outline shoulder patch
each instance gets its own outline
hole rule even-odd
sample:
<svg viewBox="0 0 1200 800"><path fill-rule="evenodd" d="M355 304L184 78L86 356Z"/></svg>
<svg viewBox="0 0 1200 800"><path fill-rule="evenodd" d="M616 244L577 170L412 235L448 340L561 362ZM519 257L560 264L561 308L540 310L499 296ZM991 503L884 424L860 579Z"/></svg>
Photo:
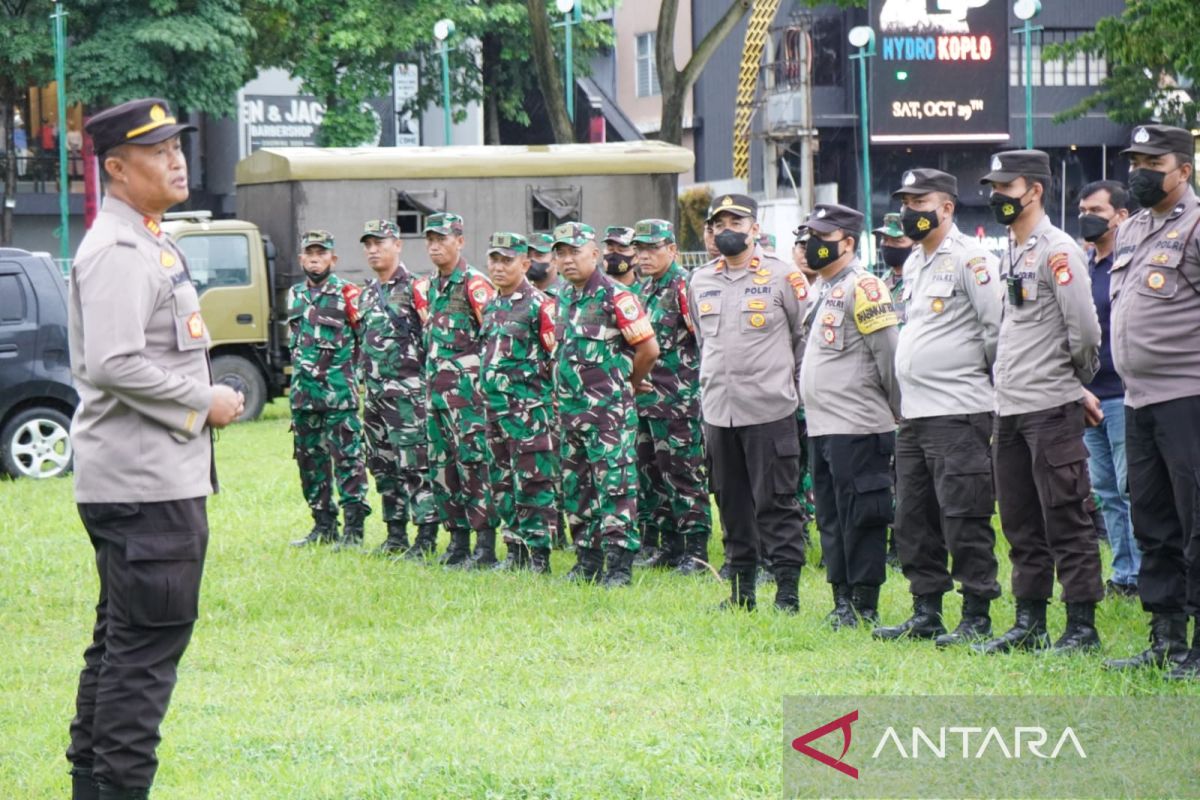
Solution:
<svg viewBox="0 0 1200 800"><path fill-rule="evenodd" d="M859 281L854 299L854 319L859 332L865 335L900 324L889 292L873 276Z"/></svg>
<svg viewBox="0 0 1200 800"><path fill-rule="evenodd" d="M1069 257L1066 252L1053 253L1049 258L1047 263L1053 274L1056 285L1064 286L1070 284L1073 278L1070 268Z"/></svg>
<svg viewBox="0 0 1200 800"><path fill-rule="evenodd" d="M792 288L795 298L799 301L803 301L807 299L808 295L808 285L803 273L797 270L792 272L787 275L787 279Z"/></svg>

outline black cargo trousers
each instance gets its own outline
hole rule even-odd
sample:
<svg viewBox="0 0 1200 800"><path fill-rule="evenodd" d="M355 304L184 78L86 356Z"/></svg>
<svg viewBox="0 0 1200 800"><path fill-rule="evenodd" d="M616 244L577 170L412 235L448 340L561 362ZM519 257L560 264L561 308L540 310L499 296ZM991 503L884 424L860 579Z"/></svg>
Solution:
<svg viewBox="0 0 1200 800"><path fill-rule="evenodd" d="M151 787L157 767L156 749L160 739L159 726L165 715L176 680L176 667L188 644L198 612L198 599L208 538L205 497L189 499L147 503L79 503L79 513L93 544L100 585L92 643L84 652L85 667L81 670L67 758L78 769L91 769L95 780L120 788Z"/></svg>
<svg viewBox="0 0 1200 800"><path fill-rule="evenodd" d="M895 433L835 434L810 437L810 460L818 525L828 582L835 585L880 587L886 579L886 544L887 526L893 521L891 460L895 449Z"/></svg>

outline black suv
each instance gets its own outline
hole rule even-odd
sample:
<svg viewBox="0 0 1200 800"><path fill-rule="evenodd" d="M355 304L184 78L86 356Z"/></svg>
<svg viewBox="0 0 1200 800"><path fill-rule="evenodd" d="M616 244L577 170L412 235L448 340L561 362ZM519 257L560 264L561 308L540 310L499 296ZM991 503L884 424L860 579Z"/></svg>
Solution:
<svg viewBox="0 0 1200 800"><path fill-rule="evenodd" d="M71 470L73 453L69 437L70 422L79 398L72 385L68 350L67 287L60 271L47 254L0 247L0 470L13 475L39 478L60 476Z"/></svg>

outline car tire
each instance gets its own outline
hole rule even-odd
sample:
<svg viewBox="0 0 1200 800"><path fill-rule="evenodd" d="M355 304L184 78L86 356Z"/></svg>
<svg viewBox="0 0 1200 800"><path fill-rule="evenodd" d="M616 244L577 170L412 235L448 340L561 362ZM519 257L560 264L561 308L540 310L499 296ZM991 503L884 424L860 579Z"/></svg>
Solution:
<svg viewBox="0 0 1200 800"><path fill-rule="evenodd" d="M244 410L237 421L249 421L259 418L265 404L267 389L264 377L256 365L247 358L236 355L221 355L212 359L212 379L215 384L224 384L244 393Z"/></svg>
<svg viewBox="0 0 1200 800"><path fill-rule="evenodd" d="M70 419L59 410L47 406L23 409L8 420L0 434L0 463L5 471L14 477L45 478L57 477L69 473L73 466L73 451L69 437Z"/></svg>

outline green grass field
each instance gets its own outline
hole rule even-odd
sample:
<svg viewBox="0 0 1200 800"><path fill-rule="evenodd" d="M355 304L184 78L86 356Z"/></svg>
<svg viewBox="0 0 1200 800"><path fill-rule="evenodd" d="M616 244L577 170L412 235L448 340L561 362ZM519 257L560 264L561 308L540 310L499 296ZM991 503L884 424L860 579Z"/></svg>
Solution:
<svg viewBox="0 0 1200 800"><path fill-rule="evenodd" d="M155 798L162 800L320 798L717 798L780 796L783 694L1134 695L1200 692L1200 687L1169 685L1154 674L1123 676L1102 672L1099 657L1022 656L985 658L919 643L874 644L867 631L831 632L820 624L831 603L822 572L806 569L801 580L801 614L793 618L774 613L767 588L754 615L712 613L728 588L715 580L636 572L632 588L575 587L561 580L573 556L555 552L551 580L529 575L465 574L326 549L299 552L286 545L309 526L290 450L285 408L276 403L262 420L224 431L217 445L222 493L210 502L211 541L198 624L163 731ZM69 480L0 483L0 798L62 798L69 795L65 749L81 652L88 640L97 586L90 546L75 512ZM1127 654L1145 647L1146 623L1136 602L1108 599L1097 613L1106 653ZM909 597L901 574L891 572L881 601L886 622L907 617ZM1012 603L1007 597L992 608L997 629L1012 624ZM368 545L384 538L378 513L368 520ZM1062 630L1064 611L1059 603L1051 609L1052 634ZM947 622L957 623L959 600L947 597ZM719 537L711 552L719 565Z"/></svg>

